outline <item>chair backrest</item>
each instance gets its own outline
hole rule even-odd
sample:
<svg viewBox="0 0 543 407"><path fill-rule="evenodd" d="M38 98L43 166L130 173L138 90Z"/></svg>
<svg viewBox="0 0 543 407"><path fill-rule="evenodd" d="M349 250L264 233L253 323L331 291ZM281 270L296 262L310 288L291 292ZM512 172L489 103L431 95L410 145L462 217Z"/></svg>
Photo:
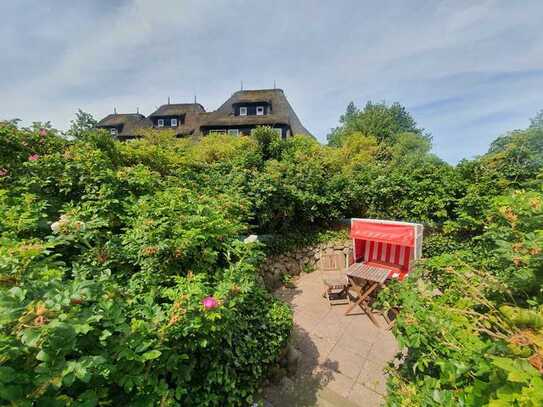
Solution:
<svg viewBox="0 0 543 407"><path fill-rule="evenodd" d="M321 252L321 258L320 256L319 266L321 277L325 280L332 279L336 280L345 278L346 260L345 255L343 252L332 250L334 249L329 249Z"/></svg>
<svg viewBox="0 0 543 407"><path fill-rule="evenodd" d="M346 257L344 253L339 251L336 251L332 249L329 249L321 252L320 263L320 270L323 272L343 272L347 266L346 261Z"/></svg>

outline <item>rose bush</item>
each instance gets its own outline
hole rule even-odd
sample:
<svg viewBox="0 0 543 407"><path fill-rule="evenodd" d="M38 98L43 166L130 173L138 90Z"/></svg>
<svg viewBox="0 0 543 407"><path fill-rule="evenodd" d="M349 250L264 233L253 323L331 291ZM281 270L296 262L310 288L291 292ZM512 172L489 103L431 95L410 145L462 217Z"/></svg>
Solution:
<svg viewBox="0 0 543 407"><path fill-rule="evenodd" d="M144 140L136 151L112 141L107 134L88 132L72 142L66 142L53 132L17 128L5 123L0 129L12 148L1 157L0 166L4 170L0 183L0 323L0 403L20 405L245 405L251 402L270 365L276 363L293 325L289 309L264 291L255 269L262 256L259 246L241 244L239 238L249 230L249 206L234 187L226 192L215 186L191 189L187 178L199 176L194 162L187 164L172 154L164 154L163 163L155 166L144 152L157 147L157 140ZM196 148L180 141L178 148Z"/></svg>

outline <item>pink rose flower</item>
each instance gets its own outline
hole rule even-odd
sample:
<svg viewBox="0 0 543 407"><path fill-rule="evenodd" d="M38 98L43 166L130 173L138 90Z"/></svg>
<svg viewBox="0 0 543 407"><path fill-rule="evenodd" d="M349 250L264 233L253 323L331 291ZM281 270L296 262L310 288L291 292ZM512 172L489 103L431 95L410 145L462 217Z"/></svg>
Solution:
<svg viewBox="0 0 543 407"><path fill-rule="evenodd" d="M6 169L2 168L0 168L0 177L3 177L7 175L8 173L8 171Z"/></svg>
<svg viewBox="0 0 543 407"><path fill-rule="evenodd" d="M29 156L28 159L30 161L35 161L39 159L39 155L37 154L33 154Z"/></svg>
<svg viewBox="0 0 543 407"><path fill-rule="evenodd" d="M47 130L44 128L40 128L39 132L39 136L44 137L47 135Z"/></svg>
<svg viewBox="0 0 543 407"><path fill-rule="evenodd" d="M205 309L208 310L213 309L218 307L219 305L218 301L214 298L214 297L210 296L205 298L202 300L202 303Z"/></svg>

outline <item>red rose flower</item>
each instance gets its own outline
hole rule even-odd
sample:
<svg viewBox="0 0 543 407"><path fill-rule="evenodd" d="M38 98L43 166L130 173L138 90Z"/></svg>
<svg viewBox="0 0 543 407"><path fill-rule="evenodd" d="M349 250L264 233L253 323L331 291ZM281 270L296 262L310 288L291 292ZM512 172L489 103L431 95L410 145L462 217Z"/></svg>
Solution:
<svg viewBox="0 0 543 407"><path fill-rule="evenodd" d="M205 309L208 310L216 308L219 306L219 303L214 297L210 296L205 298L202 301L202 303Z"/></svg>

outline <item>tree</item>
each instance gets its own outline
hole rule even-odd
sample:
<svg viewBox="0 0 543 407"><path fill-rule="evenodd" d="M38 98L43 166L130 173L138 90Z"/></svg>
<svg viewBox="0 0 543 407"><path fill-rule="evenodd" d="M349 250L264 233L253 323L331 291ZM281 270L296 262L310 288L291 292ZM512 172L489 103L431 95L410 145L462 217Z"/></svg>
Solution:
<svg viewBox="0 0 543 407"><path fill-rule="evenodd" d="M414 157L422 157L427 155L431 148L431 143L428 137L415 133L407 132L396 134L394 144L390 147L392 156L396 161L400 161Z"/></svg>
<svg viewBox="0 0 543 407"><path fill-rule="evenodd" d="M543 129L543 110L540 110L534 117L530 119L530 124L529 128L532 129Z"/></svg>
<svg viewBox="0 0 543 407"><path fill-rule="evenodd" d="M367 164L372 161L378 150L378 143L374 136L367 136L358 132L354 132L347 135L343 138L342 145L340 150L346 161L352 162L355 166L361 163Z"/></svg>
<svg viewBox="0 0 543 407"><path fill-rule="evenodd" d="M81 138L84 132L86 132L95 128L98 122L97 121L92 114L85 112L80 109L76 113L76 118L70 122L71 124L70 128L66 133L69 137L76 138Z"/></svg>
<svg viewBox="0 0 543 407"><path fill-rule="evenodd" d="M396 134L408 132L418 134L430 140L430 136L424 132L424 129L418 128L416 122L408 111L398 101L388 106L385 102L375 103L369 101L362 110L358 110L352 101L348 106L346 112L340 119L340 126L334 129L327 137L330 146L340 146L345 135L356 131L366 135L375 137L379 142L388 141L393 141Z"/></svg>

